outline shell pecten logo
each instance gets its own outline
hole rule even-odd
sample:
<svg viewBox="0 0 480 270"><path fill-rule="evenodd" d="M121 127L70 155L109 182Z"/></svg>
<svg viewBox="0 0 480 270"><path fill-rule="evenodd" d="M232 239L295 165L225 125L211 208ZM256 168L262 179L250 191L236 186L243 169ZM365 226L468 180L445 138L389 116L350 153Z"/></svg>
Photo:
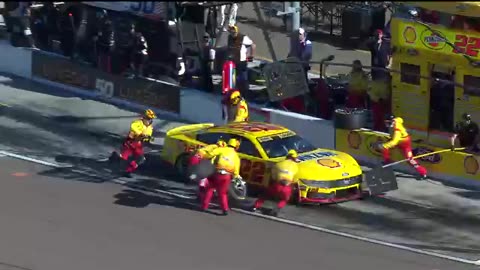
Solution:
<svg viewBox="0 0 480 270"><path fill-rule="evenodd" d="M476 158L473 156L466 156L464 160L464 168L466 173L468 174L475 175L478 171L480 167L478 162Z"/></svg>
<svg viewBox="0 0 480 270"><path fill-rule="evenodd" d="M347 138L349 146L354 149L358 149L362 142L362 139L359 133L355 131L350 131L348 134Z"/></svg>
<svg viewBox="0 0 480 270"><path fill-rule="evenodd" d="M339 163L338 161L331 159L318 159L317 162L319 165L330 168L337 168L341 167L340 161Z"/></svg>
<svg viewBox="0 0 480 270"><path fill-rule="evenodd" d="M415 43L415 42L417 38L417 34L415 28L411 26L406 26L403 32L403 36L406 43L411 44Z"/></svg>

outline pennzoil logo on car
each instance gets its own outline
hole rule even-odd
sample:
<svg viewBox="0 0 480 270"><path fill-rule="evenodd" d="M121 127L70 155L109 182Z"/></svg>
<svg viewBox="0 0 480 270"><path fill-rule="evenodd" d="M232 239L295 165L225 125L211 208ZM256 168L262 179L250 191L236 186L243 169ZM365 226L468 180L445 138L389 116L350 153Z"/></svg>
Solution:
<svg viewBox="0 0 480 270"><path fill-rule="evenodd" d="M435 154L431 155L420 158L418 159L424 162L433 163L431 164L436 164L441 162L442 158L440 154ZM419 147L412 149L413 156L416 156L434 152L434 151L428 148L424 147Z"/></svg>
<svg viewBox="0 0 480 270"><path fill-rule="evenodd" d="M319 159L327 157L332 157L338 155L332 152L314 152L316 153L306 154L308 155L299 156L297 159L297 163L314 159Z"/></svg>
<svg viewBox="0 0 480 270"><path fill-rule="evenodd" d="M425 29L421 34L421 38L420 39L423 44L428 48L434 50L441 50L446 46L446 42L444 36L441 32L437 31L434 32L436 33L432 33L429 29Z"/></svg>
<svg viewBox="0 0 480 270"><path fill-rule="evenodd" d="M340 168L341 166L340 162L337 161L332 159L318 159L317 162L319 165L330 168L334 169L335 168Z"/></svg>

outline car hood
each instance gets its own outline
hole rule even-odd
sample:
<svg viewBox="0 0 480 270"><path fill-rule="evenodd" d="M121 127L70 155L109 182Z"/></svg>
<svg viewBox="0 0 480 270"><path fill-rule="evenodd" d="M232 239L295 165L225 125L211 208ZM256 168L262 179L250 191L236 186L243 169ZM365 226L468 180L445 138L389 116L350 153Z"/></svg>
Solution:
<svg viewBox="0 0 480 270"><path fill-rule="evenodd" d="M310 180L338 180L357 176L362 173L361 168L354 158L348 154L341 152L330 150L319 149L308 153L300 154L298 157L298 172L296 178Z"/></svg>

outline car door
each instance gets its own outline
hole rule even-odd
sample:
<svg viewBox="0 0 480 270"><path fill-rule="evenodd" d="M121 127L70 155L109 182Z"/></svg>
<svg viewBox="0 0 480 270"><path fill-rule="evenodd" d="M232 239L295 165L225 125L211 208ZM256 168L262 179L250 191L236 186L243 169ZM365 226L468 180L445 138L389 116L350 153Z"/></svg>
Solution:
<svg viewBox="0 0 480 270"><path fill-rule="evenodd" d="M270 173L269 168L266 161L262 158L259 151L254 143L249 139L245 137L241 136L233 136L240 140L240 146L238 150L239 156L241 159L241 166L240 173L246 182L252 185L261 186L267 186L269 178Z"/></svg>

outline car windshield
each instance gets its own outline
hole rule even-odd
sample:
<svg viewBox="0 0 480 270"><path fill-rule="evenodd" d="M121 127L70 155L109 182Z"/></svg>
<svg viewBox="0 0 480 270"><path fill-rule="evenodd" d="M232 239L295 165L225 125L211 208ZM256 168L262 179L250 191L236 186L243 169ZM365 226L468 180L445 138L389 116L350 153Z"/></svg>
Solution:
<svg viewBox="0 0 480 270"><path fill-rule="evenodd" d="M297 135L282 138L276 136L266 141L264 138L259 138L260 143L269 158L275 158L282 157L287 155L288 151L292 149L297 151L298 154L312 151L316 149L311 143Z"/></svg>

